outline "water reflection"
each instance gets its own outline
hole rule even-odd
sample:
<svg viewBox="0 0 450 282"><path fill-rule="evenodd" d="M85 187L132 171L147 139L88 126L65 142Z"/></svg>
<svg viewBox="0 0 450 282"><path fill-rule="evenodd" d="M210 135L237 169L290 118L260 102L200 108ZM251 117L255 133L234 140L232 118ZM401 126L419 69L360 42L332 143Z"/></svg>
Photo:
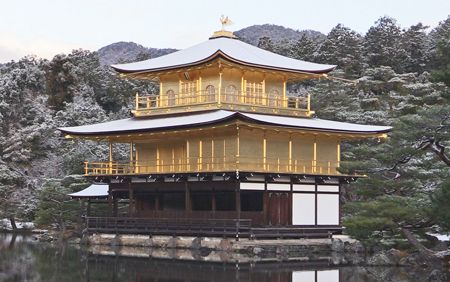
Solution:
<svg viewBox="0 0 450 282"><path fill-rule="evenodd" d="M341 269L336 268L332 269L321 266L306 266L300 263L268 263L246 264L227 264L204 262L175 261L171 260L126 258L102 257L91 257L89 261L89 271L93 279L102 279L110 281L139 281L155 281L204 282L213 281L217 282L240 281L273 282L334 282L345 281L340 279L340 275ZM104 276L98 276L101 272Z"/></svg>
<svg viewBox="0 0 450 282"><path fill-rule="evenodd" d="M245 263L239 264L212 262L200 262L191 260L159 259L149 257L143 258L135 258L118 256L113 252L110 256L92 254L86 249L82 249L64 244L54 245L36 242L30 237L16 236L0 234L0 281L124 281L144 281L165 282L174 281L185 282L228 281L277 282L306 282L401 281L424 281L429 280L430 270L424 269L413 269L389 267L381 268L359 267L340 267L332 266L326 261L310 263L292 262L275 263L271 262Z"/></svg>

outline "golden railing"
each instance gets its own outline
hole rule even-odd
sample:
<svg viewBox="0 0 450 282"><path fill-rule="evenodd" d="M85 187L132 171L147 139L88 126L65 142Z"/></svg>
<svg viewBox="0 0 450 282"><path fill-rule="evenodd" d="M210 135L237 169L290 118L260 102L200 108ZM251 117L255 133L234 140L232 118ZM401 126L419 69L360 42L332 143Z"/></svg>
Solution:
<svg viewBox="0 0 450 282"><path fill-rule="evenodd" d="M127 175L150 174L179 173L217 172L236 171L279 173L310 174L329 175L339 175L339 163L334 161L322 161L274 158L248 158L244 157L234 158L217 157L215 158L191 158L167 159L160 159L148 161L116 162L85 162L84 170L86 175Z"/></svg>
<svg viewBox="0 0 450 282"><path fill-rule="evenodd" d="M268 110L277 109L301 112L309 114L311 112L310 107L310 96L304 97L284 97L276 96L266 93L252 93L237 91L229 94L224 88L220 93L217 91L213 92L203 91L198 91L190 93L180 93L162 96L153 94L140 96L136 93L135 102L135 113L143 112L147 111L151 113L158 112L162 110L166 110L196 106L217 106L222 105L222 107L232 106L243 106L247 107L253 111L257 111L257 109L263 109ZM294 114L292 115L300 115L298 113Z"/></svg>

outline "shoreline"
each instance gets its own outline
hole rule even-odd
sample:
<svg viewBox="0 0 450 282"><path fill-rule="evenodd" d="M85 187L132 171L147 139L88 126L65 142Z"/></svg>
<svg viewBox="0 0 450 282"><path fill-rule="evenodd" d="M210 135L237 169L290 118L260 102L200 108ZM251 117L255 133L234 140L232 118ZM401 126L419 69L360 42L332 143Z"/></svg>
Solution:
<svg viewBox="0 0 450 282"><path fill-rule="evenodd" d="M343 235L337 235L332 238L314 239L293 239L259 240L242 239L238 241L228 238L206 237L185 237L118 234L91 234L82 239L75 239L70 243L88 246L88 251L95 255L116 256L147 258L170 259L193 261L203 261L227 263L285 262L298 262L311 263L320 262L329 265L364 265L368 263L366 250L360 242ZM384 264L382 265L400 265L396 259ZM380 265L379 260L375 260L369 265Z"/></svg>

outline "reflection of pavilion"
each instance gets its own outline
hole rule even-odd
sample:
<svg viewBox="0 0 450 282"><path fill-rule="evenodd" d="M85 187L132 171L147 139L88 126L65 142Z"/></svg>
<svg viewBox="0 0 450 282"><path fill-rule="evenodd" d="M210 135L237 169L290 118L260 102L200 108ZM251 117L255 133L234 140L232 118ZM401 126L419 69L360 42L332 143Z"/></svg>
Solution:
<svg viewBox="0 0 450 282"><path fill-rule="evenodd" d="M276 263L236 264L229 264L202 262L190 262L171 260L149 259L138 259L109 257L101 256L90 256L88 263L89 280L122 281L144 281L165 282L169 281L186 282L224 282L237 281L244 282L248 281L261 282L333 282L345 281L340 278L341 274L341 270L337 268L329 268L325 263L321 264L316 262L314 265L302 263L294 263L290 262Z"/></svg>
<svg viewBox="0 0 450 282"><path fill-rule="evenodd" d="M326 233L340 231L340 200L341 184L356 180L358 175L341 173L341 141L384 137L391 127L352 124L314 118L309 95L302 97L292 97L287 94L287 83L324 77L336 66L317 64L288 58L263 50L240 41L230 32L222 30L214 34L209 40L187 49L164 56L140 62L112 66L120 75L132 79L152 80L159 82L159 93L136 95L132 118L97 124L59 129L69 137L108 142L110 151L108 159L85 162L84 172L87 177L109 183L109 200L112 218L92 218L88 220L90 230L96 232L131 232L157 234L233 236L234 232L247 233L250 227L255 235L276 237L278 232L288 232L289 237L300 236L300 228ZM114 144L127 144L129 159L115 159ZM127 219L121 219L117 208L123 198L129 201Z"/></svg>

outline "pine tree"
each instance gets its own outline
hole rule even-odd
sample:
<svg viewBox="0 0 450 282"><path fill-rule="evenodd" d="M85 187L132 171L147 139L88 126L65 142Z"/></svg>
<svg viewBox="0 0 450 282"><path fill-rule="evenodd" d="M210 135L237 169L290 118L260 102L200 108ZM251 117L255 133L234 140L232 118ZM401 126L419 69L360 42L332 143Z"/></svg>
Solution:
<svg viewBox="0 0 450 282"><path fill-rule="evenodd" d="M287 56L297 59L307 61L315 61L316 57L316 53L319 46L320 46L317 41L316 43L312 38L305 35L301 35L303 36L298 40L292 43L291 42L290 51Z"/></svg>
<svg viewBox="0 0 450 282"><path fill-rule="evenodd" d="M266 36L259 38L259 40L257 46L259 48L264 49L271 52L274 52L275 48L273 43L270 37L267 37Z"/></svg>
<svg viewBox="0 0 450 282"><path fill-rule="evenodd" d="M402 64L401 69L405 72L416 72L420 73L425 70L430 58L428 50L429 46L429 42L428 37L425 31L428 27L423 25L420 23L410 27L410 28L403 32L401 40L401 49L405 51L404 55L401 59L400 63Z"/></svg>
<svg viewBox="0 0 450 282"><path fill-rule="evenodd" d="M448 86L450 86L450 16L445 21L441 22L430 34L430 42L431 60L430 67L432 70L432 74L435 81L439 81L443 82Z"/></svg>
<svg viewBox="0 0 450 282"><path fill-rule="evenodd" d="M401 47L401 30L394 19L389 17L383 17L374 23L377 25L371 27L365 36L364 49L365 47L365 54L369 66L389 66L398 72L402 72L400 61L403 56L404 58L404 51Z"/></svg>
<svg viewBox="0 0 450 282"><path fill-rule="evenodd" d="M364 64L363 53L363 43L362 36L346 27L339 24L332 29L318 51L318 61L320 62L332 64L337 64L339 68L343 69L346 76L349 77L359 77L363 69Z"/></svg>

